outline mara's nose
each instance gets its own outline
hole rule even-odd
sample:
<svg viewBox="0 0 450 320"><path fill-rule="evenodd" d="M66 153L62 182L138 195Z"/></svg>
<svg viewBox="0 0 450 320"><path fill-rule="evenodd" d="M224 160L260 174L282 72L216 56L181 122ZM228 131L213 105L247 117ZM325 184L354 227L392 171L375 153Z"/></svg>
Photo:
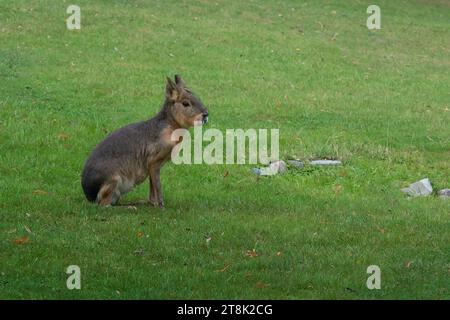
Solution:
<svg viewBox="0 0 450 320"><path fill-rule="evenodd" d="M207 111L203 113L203 124L206 124L208 120L208 112Z"/></svg>

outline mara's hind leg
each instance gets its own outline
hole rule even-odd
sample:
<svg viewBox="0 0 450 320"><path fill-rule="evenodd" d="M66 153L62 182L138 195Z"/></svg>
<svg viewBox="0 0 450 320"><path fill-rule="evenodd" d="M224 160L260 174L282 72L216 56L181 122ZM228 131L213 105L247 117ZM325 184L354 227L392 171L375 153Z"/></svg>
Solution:
<svg viewBox="0 0 450 320"><path fill-rule="evenodd" d="M121 181L120 177L116 177L103 184L99 191L97 195L97 203L102 206L104 206L115 205L119 199L121 194L119 189Z"/></svg>

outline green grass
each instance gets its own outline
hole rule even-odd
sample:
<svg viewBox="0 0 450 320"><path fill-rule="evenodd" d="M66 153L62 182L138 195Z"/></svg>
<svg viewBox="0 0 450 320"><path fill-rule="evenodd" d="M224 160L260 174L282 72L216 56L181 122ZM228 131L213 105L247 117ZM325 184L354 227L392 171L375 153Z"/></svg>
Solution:
<svg viewBox="0 0 450 320"><path fill-rule="evenodd" d="M195 1L77 1L82 13L81 31L67 31L65 23L68 1L12 1L0 0L0 299L90 298L180 298L387 299L450 299L450 202L435 197L407 199L399 189L428 176L435 189L449 188L450 134L450 1L377 1L382 13L382 30L370 31L365 27L367 1ZM210 109L210 128L280 128L280 156L307 159L321 157L342 159L344 167L296 171L275 177L258 179L251 172L251 165L166 165L161 171L166 207L164 211L140 205L136 211L120 208L100 208L86 202L79 183L81 169L90 151L107 133L124 125L151 117L162 104L165 76L179 73ZM70 265L81 266L82 290L67 290L65 269ZM368 290L366 268L375 263L382 271L382 290ZM124 203L148 198L147 182L123 198ZM28 235L26 244L14 244L14 240ZM245 255L254 249L257 257Z"/></svg>

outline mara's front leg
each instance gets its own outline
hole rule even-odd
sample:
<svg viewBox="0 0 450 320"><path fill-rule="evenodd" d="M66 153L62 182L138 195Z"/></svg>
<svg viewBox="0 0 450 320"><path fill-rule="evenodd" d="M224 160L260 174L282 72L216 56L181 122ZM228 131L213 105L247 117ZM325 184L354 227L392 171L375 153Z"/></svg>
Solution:
<svg viewBox="0 0 450 320"><path fill-rule="evenodd" d="M164 205L160 180L160 170L161 164L158 163L151 166L150 165L149 172L149 179L150 183L149 200L150 204L156 207L164 208Z"/></svg>

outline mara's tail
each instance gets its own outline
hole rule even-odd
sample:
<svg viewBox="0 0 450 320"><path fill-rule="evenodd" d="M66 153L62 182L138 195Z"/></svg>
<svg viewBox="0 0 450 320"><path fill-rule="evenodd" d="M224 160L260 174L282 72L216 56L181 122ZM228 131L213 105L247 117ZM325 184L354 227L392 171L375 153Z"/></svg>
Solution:
<svg viewBox="0 0 450 320"><path fill-rule="evenodd" d="M89 169L90 168L85 168L83 171L81 179L81 184L85 195L88 201L93 202L97 201L97 196L100 189L104 181L103 177L93 170Z"/></svg>

